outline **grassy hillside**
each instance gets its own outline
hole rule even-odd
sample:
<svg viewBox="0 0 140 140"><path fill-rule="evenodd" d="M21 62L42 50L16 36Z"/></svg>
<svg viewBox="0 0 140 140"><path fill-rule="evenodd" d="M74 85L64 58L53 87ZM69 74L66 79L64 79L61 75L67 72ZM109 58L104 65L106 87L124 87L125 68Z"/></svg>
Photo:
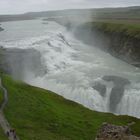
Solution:
<svg viewBox="0 0 140 140"><path fill-rule="evenodd" d="M132 127L134 133L140 136L140 120L131 117L125 116L116 116L111 114L95 112L88 109L78 104L71 101L67 100L62 97L57 95L53 92L38 88L30 86L24 83L20 82L14 81L8 76L2 75L4 86L8 89L9 95L9 102L4 112L7 118L10 123L16 130L21 139L22 140L79 140L94 140L94 139L99 128L103 122L108 122L120 125L125 125L128 123L133 121L137 123Z"/></svg>
<svg viewBox="0 0 140 140"><path fill-rule="evenodd" d="M4 133L1 127L0 128L0 140L8 140L8 139Z"/></svg>
<svg viewBox="0 0 140 140"><path fill-rule="evenodd" d="M140 7L138 6L133 6L135 7L130 7L114 8L105 8L98 10L97 10L96 14L97 12L97 18L102 19L102 18L107 19L140 19Z"/></svg>
<svg viewBox="0 0 140 140"><path fill-rule="evenodd" d="M91 28L100 30L106 33L117 33L130 37L138 39L140 39L140 24L136 24L135 22L135 24L129 23L130 24L126 23L115 23L111 22L107 21L109 22L95 22L87 23L87 25L84 25Z"/></svg>

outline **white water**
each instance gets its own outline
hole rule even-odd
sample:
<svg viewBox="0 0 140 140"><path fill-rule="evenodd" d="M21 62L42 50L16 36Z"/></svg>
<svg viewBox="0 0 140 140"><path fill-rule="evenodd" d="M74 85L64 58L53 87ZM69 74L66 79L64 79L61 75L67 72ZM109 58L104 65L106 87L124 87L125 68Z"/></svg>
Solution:
<svg viewBox="0 0 140 140"><path fill-rule="evenodd" d="M126 114L140 118L140 69L132 66L120 60L115 58L108 54L92 46L88 46L77 40L71 35L73 34L68 33L64 27L54 22L47 22L50 24L42 24L42 20L33 20L29 21L8 22L2 23L2 27L6 30L0 33L0 44L6 48L19 48L24 49L33 48L41 53L41 61L43 66L46 70L46 72L43 76L35 75L33 71L26 71L23 80L28 83L33 85L51 90L67 98L77 102L91 109L104 112L109 112L109 100L110 92L114 84L105 82L100 78L106 75L114 75L123 77L128 79L131 81L131 85L127 86L123 97L117 108L116 113L119 114ZM97 91L92 88L95 82L104 83L107 87L107 93L105 97L102 97Z"/></svg>

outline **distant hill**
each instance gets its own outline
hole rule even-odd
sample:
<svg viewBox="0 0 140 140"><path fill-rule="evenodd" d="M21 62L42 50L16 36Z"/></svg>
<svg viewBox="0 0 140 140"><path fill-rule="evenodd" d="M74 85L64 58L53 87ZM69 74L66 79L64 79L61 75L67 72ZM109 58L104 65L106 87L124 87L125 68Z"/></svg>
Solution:
<svg viewBox="0 0 140 140"><path fill-rule="evenodd" d="M68 10L50 11L34 12L24 13L26 14L12 15L0 15L0 22L7 21L23 20L27 20L42 17L60 17L77 16L83 16L81 17L89 16L89 15L94 18L100 19L101 18L112 18L114 19L119 18L123 19L122 18L140 19L140 6L136 6L134 7L112 8L108 8L90 9L72 9Z"/></svg>

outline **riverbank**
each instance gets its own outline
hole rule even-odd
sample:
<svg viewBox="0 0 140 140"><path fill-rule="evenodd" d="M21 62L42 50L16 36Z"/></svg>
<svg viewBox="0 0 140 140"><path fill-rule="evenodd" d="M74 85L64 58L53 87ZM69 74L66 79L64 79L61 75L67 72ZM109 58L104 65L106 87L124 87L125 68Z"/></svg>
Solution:
<svg viewBox="0 0 140 140"><path fill-rule="evenodd" d="M83 41L88 44L97 46L113 55L114 56L119 58L131 64L139 66L140 64L140 47L139 49L140 43L140 26L139 24L129 23L131 24L122 23L104 22L90 22L79 26L76 30L75 32L75 36L79 39Z"/></svg>

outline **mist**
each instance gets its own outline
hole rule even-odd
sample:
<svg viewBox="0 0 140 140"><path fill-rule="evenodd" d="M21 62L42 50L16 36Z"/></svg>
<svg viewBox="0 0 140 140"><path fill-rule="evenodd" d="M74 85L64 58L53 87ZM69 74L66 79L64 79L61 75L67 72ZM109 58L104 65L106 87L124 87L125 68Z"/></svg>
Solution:
<svg viewBox="0 0 140 140"><path fill-rule="evenodd" d="M72 9L94 8L111 7L121 7L134 6L138 6L140 5L140 1L138 0L132 0L134 1L128 0L116 0L118 1L110 0L104 0L100 1L96 0L66 0L68 1L62 0L58 2L58 0L42 0L38 1L32 0L13 0L15 1L9 0L1 0L0 3L0 14L19 14L34 11L44 11L55 10Z"/></svg>

